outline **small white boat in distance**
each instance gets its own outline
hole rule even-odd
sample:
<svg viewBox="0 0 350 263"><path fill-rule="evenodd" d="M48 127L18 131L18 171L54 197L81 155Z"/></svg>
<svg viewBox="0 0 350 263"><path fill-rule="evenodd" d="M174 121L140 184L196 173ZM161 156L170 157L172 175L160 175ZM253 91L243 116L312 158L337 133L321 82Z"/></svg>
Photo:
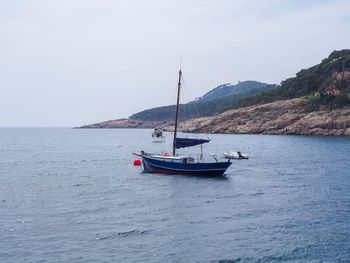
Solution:
<svg viewBox="0 0 350 263"><path fill-rule="evenodd" d="M224 158L229 159L249 159L248 155L246 154L242 154L242 153L238 151L239 152L228 151L230 152L226 152L222 155L224 155Z"/></svg>
<svg viewBox="0 0 350 263"><path fill-rule="evenodd" d="M165 137L163 133L163 130L159 128L155 128L152 134L152 141L155 142L163 142L165 141Z"/></svg>

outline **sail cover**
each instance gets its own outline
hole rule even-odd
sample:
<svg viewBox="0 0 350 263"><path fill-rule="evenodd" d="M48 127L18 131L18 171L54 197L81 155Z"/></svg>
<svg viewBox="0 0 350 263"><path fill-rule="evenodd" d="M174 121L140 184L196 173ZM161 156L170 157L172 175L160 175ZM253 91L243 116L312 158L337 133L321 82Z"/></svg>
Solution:
<svg viewBox="0 0 350 263"><path fill-rule="evenodd" d="M189 147L206 143L207 143L211 140L205 139L200 139L182 138L176 138L175 141L175 146L177 149L182 148L184 148Z"/></svg>

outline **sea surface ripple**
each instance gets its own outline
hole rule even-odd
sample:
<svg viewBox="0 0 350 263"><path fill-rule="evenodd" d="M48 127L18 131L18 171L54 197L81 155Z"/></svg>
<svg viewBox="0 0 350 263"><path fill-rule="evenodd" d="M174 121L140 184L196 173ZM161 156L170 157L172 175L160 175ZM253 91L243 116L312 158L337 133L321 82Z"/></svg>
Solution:
<svg viewBox="0 0 350 263"><path fill-rule="evenodd" d="M238 150L249 155L249 160L235 160L224 177L205 178L176 175L141 174L140 167L133 167L134 156L130 153L142 150L155 152L171 150L171 133L167 134L166 144L151 143L151 130L92 130L57 128L0 128L0 262L241 262L350 262L350 138L330 137L243 135L210 135L211 142L204 147L208 154L215 153L219 155L228 150ZM205 139L208 135L195 135Z"/></svg>

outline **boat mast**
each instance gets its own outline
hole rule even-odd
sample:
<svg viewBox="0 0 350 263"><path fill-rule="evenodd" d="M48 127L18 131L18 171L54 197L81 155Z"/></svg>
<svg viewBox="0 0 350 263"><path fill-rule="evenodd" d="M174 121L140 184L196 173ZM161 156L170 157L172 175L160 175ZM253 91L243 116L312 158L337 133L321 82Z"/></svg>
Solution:
<svg viewBox="0 0 350 263"><path fill-rule="evenodd" d="M176 108L175 125L174 131L173 148L173 156L175 156L176 146L176 138L177 132L178 120L179 104L180 91L181 85L181 79L182 73L180 68L179 73L178 85L177 100Z"/></svg>

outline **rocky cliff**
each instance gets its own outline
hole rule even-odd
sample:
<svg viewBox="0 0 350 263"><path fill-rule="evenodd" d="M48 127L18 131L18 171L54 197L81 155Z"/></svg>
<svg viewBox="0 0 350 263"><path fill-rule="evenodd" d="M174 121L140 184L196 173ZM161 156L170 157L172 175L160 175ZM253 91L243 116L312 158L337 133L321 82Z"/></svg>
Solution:
<svg viewBox="0 0 350 263"><path fill-rule="evenodd" d="M283 100L270 103L227 111L221 114L215 116L193 119L182 123L183 131L202 133L241 133L264 134L315 135L343 135L350 136L350 106L337 109L322 109L311 112L308 108L308 99L298 98L297 99Z"/></svg>
<svg viewBox="0 0 350 263"><path fill-rule="evenodd" d="M182 122L179 126L181 131L200 133L236 133L240 134L244 133L259 134L278 134L301 135L335 135L350 136L350 106L337 109L322 109L310 111L308 107L308 100L303 98L297 98L295 99L278 101L261 105L257 105L228 111L214 116L193 119ZM115 120L83 126L80 128L149 128L162 127L169 131L173 130L173 122L153 122L140 120L126 119Z"/></svg>

